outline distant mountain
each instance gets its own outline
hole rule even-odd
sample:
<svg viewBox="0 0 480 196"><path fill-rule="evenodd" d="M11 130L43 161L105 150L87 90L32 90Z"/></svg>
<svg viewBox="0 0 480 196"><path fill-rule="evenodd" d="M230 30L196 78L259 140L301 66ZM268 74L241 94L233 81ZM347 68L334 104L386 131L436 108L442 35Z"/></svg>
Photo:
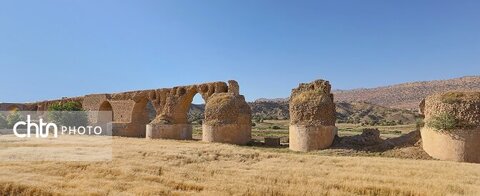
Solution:
<svg viewBox="0 0 480 196"><path fill-rule="evenodd" d="M203 119L204 117L205 105L203 104L191 104L190 109L188 113L188 121L191 122L197 121Z"/></svg>
<svg viewBox="0 0 480 196"><path fill-rule="evenodd" d="M464 77L446 80L441 80L417 82L406 83L382 87L373 88L365 89L367 88L348 90L341 90L333 91L335 101L342 102L366 102L387 107L405 109L410 109L417 110L419 103L427 96L439 92L451 91L455 90L464 91L480 90L480 76L467 76L469 77Z"/></svg>
<svg viewBox="0 0 480 196"><path fill-rule="evenodd" d="M417 113L410 110L390 108L369 103L363 102L353 102L349 103L345 102L336 102L336 108L337 122L348 123L380 124L384 125L405 124L412 124L416 122L416 118L419 117Z"/></svg>
<svg viewBox="0 0 480 196"><path fill-rule="evenodd" d="M254 101L255 103L268 102L288 102L289 100L289 98L275 98L271 99L265 98L261 98L259 99L258 99Z"/></svg>
<svg viewBox="0 0 480 196"><path fill-rule="evenodd" d="M288 101L277 99L274 100L276 101L270 101L266 100L262 101L258 101L247 103L251 106L252 114L254 118L273 119L277 119L281 120L285 119L289 119L289 108Z"/></svg>
<svg viewBox="0 0 480 196"><path fill-rule="evenodd" d="M372 104L356 102L352 103L341 102L336 104L336 108L337 122L348 123L382 124L386 125L391 124L408 124L415 123L416 117L416 113L409 110L399 109L394 109ZM263 101L261 102L253 102L249 103L252 110L253 119L276 120L282 120L289 119L289 106L287 101ZM192 104L189 114L189 120L192 122L203 118L204 105L198 105Z"/></svg>
<svg viewBox="0 0 480 196"><path fill-rule="evenodd" d="M439 92L454 91L480 91L480 76L467 76L464 77L446 80L440 80L416 82L405 83L375 88L362 88L350 90L336 90L332 91L336 102L345 102L349 103L358 102L366 102L381 106L393 108L404 109L417 110L420 103L426 96ZM267 99L263 98L255 101L256 102L277 102L288 101L288 98L283 98Z"/></svg>

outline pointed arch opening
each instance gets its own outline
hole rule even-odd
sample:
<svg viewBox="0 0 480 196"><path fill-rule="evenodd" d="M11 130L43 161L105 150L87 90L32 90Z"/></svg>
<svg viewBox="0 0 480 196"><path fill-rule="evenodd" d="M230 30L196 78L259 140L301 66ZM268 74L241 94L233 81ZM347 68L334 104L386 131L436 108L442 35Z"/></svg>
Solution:
<svg viewBox="0 0 480 196"><path fill-rule="evenodd" d="M192 130L193 138L196 139L201 139L202 137L202 126L205 119L205 107L206 103L200 93L196 93L192 100L191 105L190 103L189 109L187 115L188 123L192 125Z"/></svg>
<svg viewBox="0 0 480 196"><path fill-rule="evenodd" d="M105 101L100 105L99 110L99 112L97 120L98 123L104 123L113 122L114 118L114 115L112 106L109 101Z"/></svg>
<svg viewBox="0 0 480 196"><path fill-rule="evenodd" d="M157 115L156 110L151 100L147 99L143 99L135 104L132 111L131 121L130 123L134 128L135 133L131 134L137 137L145 137L146 133L146 125L150 123L156 116Z"/></svg>

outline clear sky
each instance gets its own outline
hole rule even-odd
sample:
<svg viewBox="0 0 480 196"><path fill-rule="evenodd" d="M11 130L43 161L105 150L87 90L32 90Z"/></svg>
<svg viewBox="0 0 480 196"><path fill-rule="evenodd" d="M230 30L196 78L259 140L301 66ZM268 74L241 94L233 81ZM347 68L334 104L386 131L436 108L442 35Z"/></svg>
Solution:
<svg viewBox="0 0 480 196"><path fill-rule="evenodd" d="M0 5L0 102L25 102L96 93L158 88L212 81L223 81L234 79L240 83L241 91L249 101L258 98L288 97L291 89L302 83L321 78L329 80L335 89L348 89L364 87L373 87L411 81L443 79L480 74L480 1L400 0L333 0L329 1L283 0L173 0L169 1L119 0L30 0L1 0Z"/></svg>

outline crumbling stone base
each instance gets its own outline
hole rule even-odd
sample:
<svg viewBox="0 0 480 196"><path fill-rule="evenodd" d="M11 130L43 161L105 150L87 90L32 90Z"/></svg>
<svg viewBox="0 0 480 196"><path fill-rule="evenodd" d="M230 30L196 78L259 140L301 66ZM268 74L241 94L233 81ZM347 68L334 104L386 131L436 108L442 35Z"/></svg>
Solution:
<svg viewBox="0 0 480 196"><path fill-rule="evenodd" d="M192 125L190 124L150 124L146 125L146 138L151 139L168 139L187 140L191 140L192 138Z"/></svg>
<svg viewBox="0 0 480 196"><path fill-rule="evenodd" d="M208 125L204 124L202 127L202 140L206 142L211 142L228 143L233 144L244 145L251 141L251 124L230 124Z"/></svg>
<svg viewBox="0 0 480 196"><path fill-rule="evenodd" d="M423 148L428 154L434 158L442 160L446 160L464 162L480 163L480 130L457 130L446 132L438 131L428 127L421 128L421 133Z"/></svg>
<svg viewBox="0 0 480 196"><path fill-rule="evenodd" d="M322 126L320 125L314 126L294 125L290 125L289 130L289 148L294 151L301 151L306 152L306 151L326 149L332 145L334 138L337 133L337 128L334 126Z"/></svg>

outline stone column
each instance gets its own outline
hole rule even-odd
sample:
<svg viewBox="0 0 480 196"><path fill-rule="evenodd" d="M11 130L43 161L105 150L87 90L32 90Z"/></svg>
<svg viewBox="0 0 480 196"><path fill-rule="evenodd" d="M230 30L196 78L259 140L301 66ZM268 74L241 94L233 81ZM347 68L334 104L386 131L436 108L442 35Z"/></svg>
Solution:
<svg viewBox="0 0 480 196"><path fill-rule="evenodd" d="M196 85L180 87L175 87L171 89L168 93L165 93L165 103L163 106L161 114L156 117L153 121L146 126L146 138L153 139L167 139L188 140L192 139L192 125L188 123L187 118L187 113L189 109L190 104L196 92Z"/></svg>
<svg viewBox="0 0 480 196"><path fill-rule="evenodd" d="M432 157L442 160L449 160L454 161L480 163L480 92L449 92L445 93L441 93L429 96L420 105L422 111L425 116L425 126L421 129L421 133L423 149Z"/></svg>
<svg viewBox="0 0 480 196"><path fill-rule="evenodd" d="M335 126L335 106L331 92L331 86L328 81L322 80L317 80L313 82L305 84L300 84L298 88L292 90L292 93L290 99L290 116L289 139L289 149L296 151L307 151L324 149L330 147L337 132L337 128Z"/></svg>
<svg viewBox="0 0 480 196"><path fill-rule="evenodd" d="M251 111L243 96L235 93L214 93L208 100L205 109L205 119L202 127L203 129L202 134L202 140L206 142L216 142L243 145L251 141Z"/></svg>

